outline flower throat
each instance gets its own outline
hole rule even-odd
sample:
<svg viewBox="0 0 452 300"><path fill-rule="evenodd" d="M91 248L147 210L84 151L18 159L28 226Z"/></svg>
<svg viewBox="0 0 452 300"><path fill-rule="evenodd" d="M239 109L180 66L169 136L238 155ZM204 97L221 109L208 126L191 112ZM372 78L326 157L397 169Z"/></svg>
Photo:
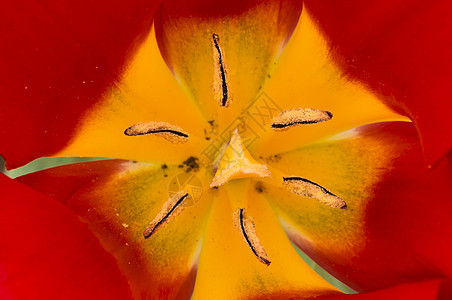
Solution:
<svg viewBox="0 0 452 300"><path fill-rule="evenodd" d="M214 163L205 167L215 172L210 185L212 189L226 188L231 180L250 178L259 178L270 185L277 186L300 196L314 199L332 208L341 209L347 209L345 201L322 186L308 179L295 175L286 176L278 171L256 161L245 146L240 136L238 129L233 130L231 137L218 152ZM222 109L230 107L232 99L228 83L229 77L225 54L221 48L219 35L213 33L211 41L214 74L213 79L213 87L214 97ZM296 126L324 122L329 120L334 116L330 112L318 109L308 108L293 108L283 111L272 119L269 128L276 134L281 131L288 130ZM189 142L190 134L178 126L164 122L149 121L132 125L125 130L124 134L128 136L153 135L175 144ZM164 204L159 212L144 230L143 234L145 239L151 238L158 230L162 229L186 208L185 202L195 196L182 187L180 191L172 195ZM268 266L271 262L258 236L253 219L248 215L245 207L236 207L232 217L235 226L254 255L260 262ZM189 172L196 172L199 170L192 170Z"/></svg>

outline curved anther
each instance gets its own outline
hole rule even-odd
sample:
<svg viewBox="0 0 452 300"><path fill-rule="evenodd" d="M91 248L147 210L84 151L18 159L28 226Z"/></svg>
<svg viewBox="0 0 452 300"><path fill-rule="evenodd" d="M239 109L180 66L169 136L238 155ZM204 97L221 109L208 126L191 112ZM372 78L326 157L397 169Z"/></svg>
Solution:
<svg viewBox="0 0 452 300"><path fill-rule="evenodd" d="M305 124L313 124L330 120L334 116L330 112L318 109L306 108L296 109L286 110L282 112L277 116L272 119L271 125L272 129L277 130L284 130L296 125Z"/></svg>
<svg viewBox="0 0 452 300"><path fill-rule="evenodd" d="M190 197L189 193L186 191L179 191L179 192L171 196L167 202L165 202L161 210L154 219L150 222L148 227L144 230L143 234L146 239L150 237L160 229L166 226L170 220L177 216L182 211L184 207L182 204L186 199Z"/></svg>
<svg viewBox="0 0 452 300"><path fill-rule="evenodd" d="M146 122L144 123L138 123L131 126L127 128L124 132L125 135L130 136L144 135L149 134L153 134L161 137L173 143L183 143L188 141L189 135L179 127L165 122Z"/></svg>
<svg viewBox="0 0 452 300"><path fill-rule="evenodd" d="M240 208L233 214L234 224L241 234L251 250L258 260L268 266L271 262L268 257L265 250L262 245L256 233L255 226L253 219L247 215L244 209Z"/></svg>
<svg viewBox="0 0 452 300"><path fill-rule="evenodd" d="M228 84L229 79L228 76L228 71L225 60L225 57L219 43L219 36L213 32L212 39L213 52L214 68L214 94L219 103L223 107L228 107L232 101L231 97Z"/></svg>
<svg viewBox="0 0 452 300"><path fill-rule="evenodd" d="M334 208L346 209L347 207L346 203L344 200L330 192L330 191L316 183L304 178L300 177L283 177L283 186L292 192L298 195L311 198Z"/></svg>

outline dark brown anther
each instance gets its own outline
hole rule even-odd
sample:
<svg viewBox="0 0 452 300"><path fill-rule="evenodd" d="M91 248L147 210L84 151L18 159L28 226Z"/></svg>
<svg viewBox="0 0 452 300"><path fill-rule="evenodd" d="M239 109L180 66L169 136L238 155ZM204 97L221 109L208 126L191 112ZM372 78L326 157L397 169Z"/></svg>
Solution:
<svg viewBox="0 0 452 300"><path fill-rule="evenodd" d="M244 209L240 207L234 214L234 225L238 228L249 247L258 260L264 264L268 266L271 262L268 257L265 250L262 245L256 233L255 226L253 219L247 215Z"/></svg>
<svg viewBox="0 0 452 300"><path fill-rule="evenodd" d="M147 122L145 123L141 123L135 124L127 128L124 132L125 135L130 136L134 136L152 134L159 136L173 143L184 143L188 141L189 135L185 132L179 127L165 122Z"/></svg>
<svg viewBox="0 0 452 300"><path fill-rule="evenodd" d="M334 208L346 209L347 206L344 200L330 192L330 191L319 185L307 179L300 177L283 177L283 186L292 192L298 195L311 198Z"/></svg>
<svg viewBox="0 0 452 300"><path fill-rule="evenodd" d="M228 85L229 80L228 75L228 70L226 66L224 54L219 44L219 36L215 32L212 36L213 55L214 63L214 93L219 102L222 107L228 107L232 101Z"/></svg>
<svg viewBox="0 0 452 300"><path fill-rule="evenodd" d="M293 126L304 124L313 124L327 121L331 119L333 115L329 112L318 109L304 108L296 109L286 110L282 112L277 116L272 119L271 127L275 130L285 130Z"/></svg>
<svg viewBox="0 0 452 300"><path fill-rule="evenodd" d="M185 207L181 204L190 196L187 191L179 191L179 192L170 197L168 201L164 204L161 210L154 219L150 222L148 226L143 233L145 239L150 237L160 229L166 226L170 220L177 216L183 209Z"/></svg>

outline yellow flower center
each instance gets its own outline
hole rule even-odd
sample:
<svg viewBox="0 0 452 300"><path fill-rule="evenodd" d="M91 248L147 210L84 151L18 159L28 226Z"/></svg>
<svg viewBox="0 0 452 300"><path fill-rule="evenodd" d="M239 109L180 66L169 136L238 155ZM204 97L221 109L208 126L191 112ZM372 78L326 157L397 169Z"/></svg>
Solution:
<svg viewBox="0 0 452 300"><path fill-rule="evenodd" d="M295 175L287 176L275 170L271 170L267 165L258 162L251 154L245 145L239 133L241 127L238 125L229 127L235 131L226 133L230 136L217 150L212 161L199 163L213 176L209 188L221 188L231 180L249 178L261 178L266 181L283 187L295 194L305 197L310 197L334 208L346 208L346 202L318 184L307 179ZM232 90L229 84L229 71L226 63L227 59L221 46L219 34L213 33L211 39L213 64L212 95L224 115L233 115ZM267 124L269 132L273 131L276 134L302 124L313 124L330 120L334 116L330 112L318 109L308 108L292 108L282 112L271 119L271 123ZM196 198L186 186L179 186L179 191L174 192L164 204L159 212L145 230L143 234L145 238L149 238L159 230L163 228L173 219L184 210L186 200ZM154 135L164 139L173 144L187 143L192 137L189 133L179 126L165 122L150 121L133 125L127 128L123 133L128 136L149 135ZM233 216L234 224L252 252L260 262L267 265L271 263L262 244L259 239L253 220L247 213L241 201L234 204L238 207ZM196 172L198 169L198 158L190 157L192 161L196 163ZM192 168L185 171L192 172Z"/></svg>
<svg viewBox="0 0 452 300"><path fill-rule="evenodd" d="M265 178L271 181L282 179L282 186L295 194L315 199L334 208L346 209L346 202L325 188L307 179L297 176L284 176L275 171L275 178L271 178L273 174L267 166L256 161L244 145L237 128L235 129L230 139L223 147L218 150L216 158L212 164L206 166L208 171L213 171L215 174L210 185L211 188L218 188L233 179L250 178L256 177ZM293 109L282 112L271 121L271 128L275 131L288 130L294 126L302 124L310 124L327 121L332 118L332 114L321 109ZM185 206L184 202L188 199L194 197L184 186L180 186L180 190L172 195L165 203L160 211L145 230L143 234L146 239L150 237L175 217L182 212ZM126 129L124 134L131 136L150 134L159 136L173 143L187 142L189 135L182 128L165 122L147 122L133 125ZM258 237L253 220L246 212L244 208L239 207L234 214L233 218L235 227L239 230L248 246L259 261L267 265L271 263ZM224 106L224 97L219 105ZM195 157L190 159L197 164Z"/></svg>

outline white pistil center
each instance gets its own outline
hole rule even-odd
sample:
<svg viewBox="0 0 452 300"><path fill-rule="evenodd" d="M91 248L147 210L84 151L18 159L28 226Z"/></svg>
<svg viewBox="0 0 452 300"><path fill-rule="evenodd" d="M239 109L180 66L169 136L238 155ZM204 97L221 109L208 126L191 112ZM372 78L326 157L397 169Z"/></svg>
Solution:
<svg viewBox="0 0 452 300"><path fill-rule="evenodd" d="M233 179L257 177L270 177L271 174L266 165L260 164L255 160L244 146L237 130L235 130L228 145L221 158L218 168L210 186L211 187L218 187Z"/></svg>

